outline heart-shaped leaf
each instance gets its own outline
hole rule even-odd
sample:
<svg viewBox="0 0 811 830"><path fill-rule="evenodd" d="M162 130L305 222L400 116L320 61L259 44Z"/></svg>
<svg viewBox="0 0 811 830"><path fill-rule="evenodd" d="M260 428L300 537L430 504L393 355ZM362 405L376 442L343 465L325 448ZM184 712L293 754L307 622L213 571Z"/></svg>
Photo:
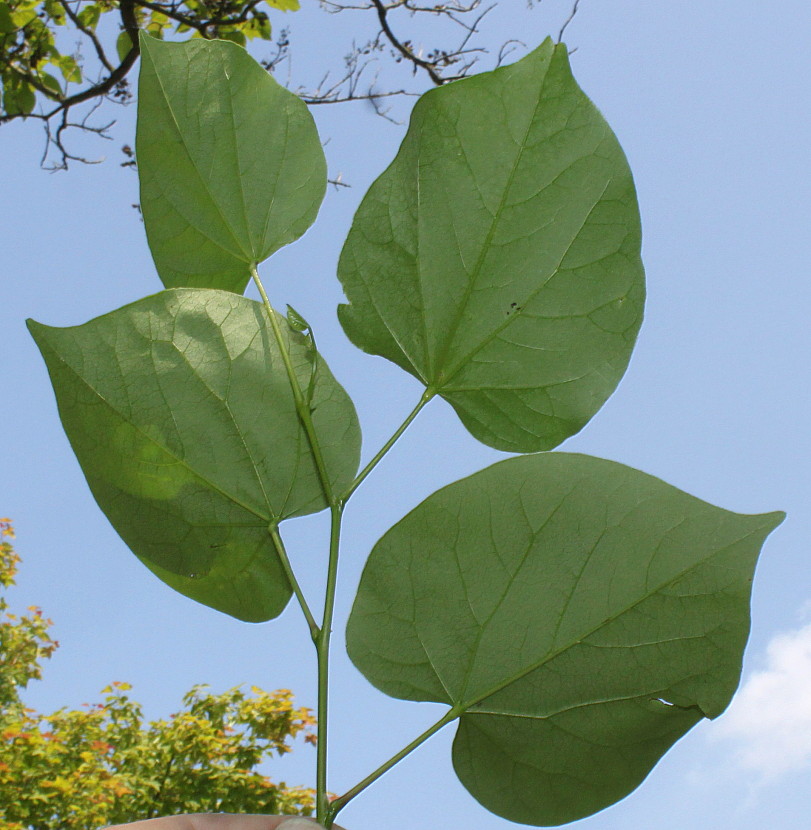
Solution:
<svg viewBox="0 0 811 830"><path fill-rule="evenodd" d="M304 102L281 86L238 45L224 41L193 40L183 43L161 42L142 33L136 152L141 189L140 201L150 248L160 277L167 287L189 286L243 292L250 277L249 268L302 235L314 220L326 189L326 163L314 122Z"/></svg>
<svg viewBox="0 0 811 830"><path fill-rule="evenodd" d="M62 422L97 502L134 553L164 581L188 596L241 619L256 621L279 615L288 601L291 589L269 535L268 525L325 508L326 502L306 435L300 423L282 358L261 304L227 292L177 288L159 293L77 327L53 328L29 320L29 327L46 361L57 397ZM319 357L312 392L312 417L330 479L337 490L351 483L359 463L360 433L354 406ZM313 373L309 342L279 318L300 384L306 388Z"/></svg>
<svg viewBox="0 0 811 830"><path fill-rule="evenodd" d="M582 818L624 797L641 782L662 754L702 717L716 718L727 706L739 682L742 655L749 628L749 601L754 565L765 536L782 521L783 514L739 515L710 505L655 478L616 463L580 455L557 453L508 459L434 493L383 536L373 550L363 574L346 635L352 661L376 687L395 697L448 703L461 720L453 748L453 764L463 784L488 809L511 820L536 825L556 825Z"/></svg>
<svg viewBox="0 0 811 830"><path fill-rule="evenodd" d="M349 304L339 307L339 318L353 344L394 361L450 402L474 437L498 449L525 452L552 448L583 427L611 394L625 371L642 317L644 289L638 209L631 173L615 135L572 77L565 46L547 42L516 64L431 90L416 103L406 137L393 163L371 187L356 215L340 259L339 273Z"/></svg>

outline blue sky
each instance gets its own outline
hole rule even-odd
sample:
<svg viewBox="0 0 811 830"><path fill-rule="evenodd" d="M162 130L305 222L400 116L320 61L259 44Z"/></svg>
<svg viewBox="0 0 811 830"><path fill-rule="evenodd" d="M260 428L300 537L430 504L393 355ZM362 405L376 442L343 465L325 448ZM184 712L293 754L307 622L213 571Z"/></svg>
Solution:
<svg viewBox="0 0 811 830"><path fill-rule="evenodd" d="M714 723L703 723L669 753L635 794L595 817L570 825L585 830L716 828L806 830L811 809L811 583L811 436L808 218L811 211L811 8L797 0L769 6L756 2L673 3L584 0L567 33L575 75L620 137L636 179L642 215L649 296L645 321L629 371L615 394L587 427L561 448L622 461L718 505L744 513L785 509L789 517L768 541L755 580L752 631L741 692L728 713ZM160 289L136 212L137 176L118 165L120 145L132 142L134 108L119 112L114 143L88 145L89 154L109 153L108 163L52 175L40 171L41 136L37 125L15 123L0 130L0 231L5 289L0 311L5 402L0 415L4 473L0 485L0 513L15 520L23 565L12 605L42 605L62 646L26 699L45 710L94 700L110 680L128 680L151 717L167 716L194 682L207 682L219 689L242 683L294 690L301 705L316 705L312 648L295 605L267 625L244 625L174 594L150 575L125 548L94 503L60 427L45 368L23 325L27 316L55 326L79 323ZM441 707L390 700L371 688L342 653L343 628L365 556L382 533L430 492L503 456L473 440L442 401L434 401L357 495L348 511L336 621L331 740L331 789L344 791L438 718ZM367 458L382 444L420 396L420 386L396 367L356 351L344 338L334 313L343 296L334 274L339 249L364 189L391 159L405 128L374 116L366 104L315 109L332 176L340 175L352 188L330 189L315 228L262 266L263 279L276 306L292 303L314 326L322 352L359 407ZM409 830L416 826L494 830L514 826L483 811L457 782L450 763L451 726L352 803L340 817L347 830ZM283 20L294 25L294 81L315 83L325 60L339 61L359 18L328 16L313 8ZM529 12L522 0L502 0L484 29L489 46L519 36L530 47L557 31L571 8L569 0L545 0ZM317 517L286 524L288 547L310 595L319 593L326 522ZM314 752L304 745L268 771L292 783L312 784ZM403 120L410 104L395 102L391 115Z"/></svg>

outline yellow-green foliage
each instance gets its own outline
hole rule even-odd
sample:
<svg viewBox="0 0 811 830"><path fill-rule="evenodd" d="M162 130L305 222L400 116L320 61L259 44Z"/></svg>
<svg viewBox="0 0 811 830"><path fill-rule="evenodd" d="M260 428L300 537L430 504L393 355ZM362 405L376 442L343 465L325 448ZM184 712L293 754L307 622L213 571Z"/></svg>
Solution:
<svg viewBox="0 0 811 830"><path fill-rule="evenodd" d="M92 87L84 76L80 54L98 55L99 67L108 76L125 62L133 44L126 30L118 33L126 16L117 0L0 0L0 117L24 116L34 111L38 98L48 111L83 89ZM266 9L295 12L299 7L299 0L225 0L216 4L217 12L213 14L201 0L184 0L178 4L150 3L148 8L135 0L131 4L134 23L155 37L163 38L166 33L187 33L186 37L220 37L243 45L255 38L270 40L271 24ZM85 44L84 53L74 50L78 40ZM126 95L122 88L114 94Z"/></svg>
<svg viewBox="0 0 811 830"><path fill-rule="evenodd" d="M64 708L47 715L23 706L19 694L30 680L41 677L41 661L50 656L58 644L47 633L51 623L33 606L23 617L7 613L7 600L0 596L0 830L38 829L85 830L154 816L197 811L258 812L310 815L314 807L312 790L275 782L256 768L267 758L291 751L290 741L300 735L313 744L315 719L307 708L296 708L290 690L266 691L253 687L248 694L238 687L216 695L205 686L195 686L184 696L182 709L165 720L145 722L140 705L129 696L130 684L113 683L102 690L103 701L74 710ZM13 586L19 558L12 546L13 528L6 518L0 521L0 587Z"/></svg>

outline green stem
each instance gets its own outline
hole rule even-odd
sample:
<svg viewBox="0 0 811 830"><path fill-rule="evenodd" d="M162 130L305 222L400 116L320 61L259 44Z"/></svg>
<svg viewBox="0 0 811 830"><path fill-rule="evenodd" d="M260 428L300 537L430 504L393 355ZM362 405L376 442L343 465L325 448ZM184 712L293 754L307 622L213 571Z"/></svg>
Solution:
<svg viewBox="0 0 811 830"><path fill-rule="evenodd" d="M284 364L300 421L307 436L324 493L331 511L331 526L328 570L323 619L320 628L316 623L297 581L276 525L271 523L269 530L281 562L306 619L317 650L318 668L318 690L317 719L318 725L316 795L317 821L328 830L332 827L335 816L347 802L447 723L459 715L454 708L443 718L354 788L330 805L327 794L328 696L329 692L329 652L334 610L343 508L348 499L394 445L423 408L436 394L435 389L426 389L418 403L393 435L357 476L344 494L338 497L333 491L312 419L310 401L303 393L292 363L287 343L278 319L261 282L255 264L250 269L252 278L260 294Z"/></svg>
<svg viewBox="0 0 811 830"><path fill-rule="evenodd" d="M260 294L283 361L299 418L307 436L324 494L332 515L328 575L323 620L320 628L316 625L293 576L286 556L279 553L303 610L315 642L318 658L318 694L317 784L316 801L318 822L328 828L327 765L328 684L329 650L335 594L343 502L337 498L333 490L313 422L309 401L303 393L292 363L287 343L275 312L261 282L255 264L250 269L252 278ZM277 545L277 552L284 547Z"/></svg>
<svg viewBox="0 0 811 830"><path fill-rule="evenodd" d="M365 479L394 445L414 420L423 408L436 394L435 390L427 388L421 397L418 403L386 443L357 476L348 489L341 497L341 502L346 502Z"/></svg>
<svg viewBox="0 0 811 830"><path fill-rule="evenodd" d="M277 315L270 303L254 264L250 269L252 278L259 292L266 310L273 332L283 360L299 417L308 439L322 487L328 503L331 506L336 502L316 432L313 424L310 406L304 395L293 367L286 341L282 332Z"/></svg>
<svg viewBox="0 0 811 830"><path fill-rule="evenodd" d="M313 642L317 645L320 634L320 629L313 616L294 573L282 539L279 533L277 523L270 523L268 529L286 575L297 599L307 622Z"/></svg>
<svg viewBox="0 0 811 830"><path fill-rule="evenodd" d="M327 755L329 652L337 579L342 514L343 510L342 504L335 504L331 509L331 526L329 559L323 620L318 639L316 643L318 654L318 703L317 720L318 724L316 802L318 821L326 828L331 828L330 809L327 793Z"/></svg>
<svg viewBox="0 0 811 830"><path fill-rule="evenodd" d="M325 826L330 827L336 816L352 799L384 774L391 768L446 725L456 719L460 713L456 708L452 708L438 721L422 733L399 752L393 756L360 782L330 804L329 809L328 822Z"/></svg>

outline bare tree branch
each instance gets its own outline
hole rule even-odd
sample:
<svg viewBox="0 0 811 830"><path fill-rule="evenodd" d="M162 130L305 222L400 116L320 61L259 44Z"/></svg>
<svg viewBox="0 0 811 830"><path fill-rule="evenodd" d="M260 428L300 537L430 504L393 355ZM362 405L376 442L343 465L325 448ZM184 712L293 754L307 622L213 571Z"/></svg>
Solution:
<svg viewBox="0 0 811 830"><path fill-rule="evenodd" d="M341 72L327 71L315 88L291 85L292 68L289 29L283 27L272 44L273 52L261 62L266 70L278 73L287 61L287 85L309 105L367 101L376 114L395 123L385 99L418 95L423 91L422 82L393 81L383 75L383 60L390 56L394 63L409 67L412 77L422 76L436 86L465 77L488 50L473 42L485 17L495 8L496 0L484 8L482 0L318 0L323 11L332 14L354 12L368 18L374 14L373 33L368 41L352 42ZM118 11L121 28L129 34L132 46L116 64L112 48L105 49L105 39L79 11L82 0L55 0L73 30L91 43L99 75L73 94L58 91L38 69L31 49L47 49L48 43L38 45L36 14L32 19L31 34L23 34L18 43L6 43L4 58L9 70L19 78L20 88L37 90L43 97L39 111L20 111L31 107L18 107L0 116L0 124L18 118L42 120L46 131L46 147L55 150L62 159L53 166L62 170L71 161L88 161L66 149L65 136L72 128L105 137L113 122L93 125L88 119L102 101L126 104L132 97L127 78L139 55L137 36L139 26L150 26L156 21L171 21L183 30L190 29L208 39L268 16L257 8L264 0L210 0L205 5L189 5L188 0L113 0L111 8ZM411 20L428 15L442 24L431 31L440 42L424 46L415 43L403 31ZM499 67L510 53L523 44L516 39L505 42L493 59ZM70 118L73 107L93 104L85 118ZM578 10L578 0L560 31L561 37ZM131 157L122 164L132 166ZM531 5L542 0L527 0Z"/></svg>
<svg viewBox="0 0 811 830"><path fill-rule="evenodd" d="M81 122L73 123L68 120L69 110L62 110L60 123L56 130L52 131L50 121L44 120L46 140L41 162L41 166L51 172L68 169L68 161L74 161L85 164L100 164L104 159L90 159L86 157L75 155L68 151L63 142L65 131L71 128L76 128L84 132L93 133L105 140L113 140L107 133L115 122L113 121L100 126L94 126L87 122L104 101L99 98ZM51 146L56 147L61 157L60 161L49 165L47 161Z"/></svg>
<svg viewBox="0 0 811 830"><path fill-rule="evenodd" d="M445 81L437 71L435 65L431 62L425 61L420 58L407 46L400 42L400 41L390 28L388 21L388 8L379 0L371 0L377 11L378 18L382 29L390 43L400 52L402 56L413 63L415 67L419 67L424 68L434 84L439 85L443 84Z"/></svg>

